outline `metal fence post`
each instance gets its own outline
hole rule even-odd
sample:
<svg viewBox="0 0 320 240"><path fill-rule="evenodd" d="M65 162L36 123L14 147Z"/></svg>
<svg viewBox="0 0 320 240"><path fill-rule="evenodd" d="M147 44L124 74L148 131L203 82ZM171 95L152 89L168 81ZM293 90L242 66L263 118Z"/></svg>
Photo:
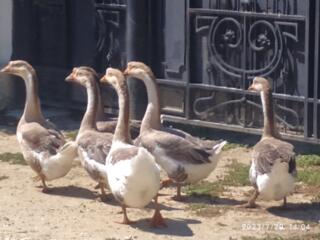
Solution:
<svg viewBox="0 0 320 240"><path fill-rule="evenodd" d="M127 61L140 61L148 63L148 6L149 0L131 0L127 2L127 43ZM141 119L143 116L146 108L147 102L147 96L144 84L140 81L133 79L131 79L128 83L129 90L130 94L131 112L131 118L136 119Z"/></svg>

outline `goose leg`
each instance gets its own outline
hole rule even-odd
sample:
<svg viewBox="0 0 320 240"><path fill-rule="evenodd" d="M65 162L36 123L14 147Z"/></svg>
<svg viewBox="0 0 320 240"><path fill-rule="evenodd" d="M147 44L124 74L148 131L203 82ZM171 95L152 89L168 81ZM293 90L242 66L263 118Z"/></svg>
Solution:
<svg viewBox="0 0 320 240"><path fill-rule="evenodd" d="M287 198L285 197L283 198L283 202L282 206L281 206L283 210L287 210L288 209L287 202Z"/></svg>
<svg viewBox="0 0 320 240"><path fill-rule="evenodd" d="M241 207L248 208L255 208L257 206L255 202L257 198L259 195L259 193L257 189L256 188L252 196L246 204L242 205L241 206Z"/></svg>
<svg viewBox="0 0 320 240"><path fill-rule="evenodd" d="M168 179L162 180L161 183L160 189L165 188L163 187L167 187L172 184L173 184L173 182L169 177Z"/></svg>
<svg viewBox="0 0 320 240"><path fill-rule="evenodd" d="M181 184L177 183L177 195L171 198L176 201L184 201L185 199L186 198L181 195Z"/></svg>
<svg viewBox="0 0 320 240"><path fill-rule="evenodd" d="M47 193L50 192L50 188L47 187L44 176L40 176L41 178L42 184L43 186L42 191L43 193Z"/></svg>
<svg viewBox="0 0 320 240"><path fill-rule="evenodd" d="M100 198L102 202L108 201L107 200L107 196L105 191L105 187L103 183L99 183L99 185L101 192Z"/></svg>
<svg viewBox="0 0 320 240"><path fill-rule="evenodd" d="M126 208L123 204L122 207L123 217L123 221L121 222L117 222L121 224L125 224L129 225L135 223L134 221L129 220L128 216L127 215Z"/></svg>
<svg viewBox="0 0 320 240"><path fill-rule="evenodd" d="M153 227L157 227L161 226L165 227L167 226L160 212L160 207L158 203L158 195L154 198L155 206L155 211L153 216L151 220L151 226Z"/></svg>

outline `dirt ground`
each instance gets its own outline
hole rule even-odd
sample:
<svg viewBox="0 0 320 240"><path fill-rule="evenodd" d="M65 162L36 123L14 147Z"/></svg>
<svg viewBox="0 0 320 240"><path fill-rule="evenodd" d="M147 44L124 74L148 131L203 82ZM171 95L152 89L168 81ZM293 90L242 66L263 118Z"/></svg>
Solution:
<svg viewBox="0 0 320 240"><path fill-rule="evenodd" d="M258 201L259 207L252 210L237 208L236 205L243 203L248 197L251 187L230 187L216 199L212 200L199 197L190 197L184 202L176 202L170 198L176 189L170 188L161 190L159 201L162 205L162 212L168 226L164 228L153 228L149 226L148 219L153 215L152 204L144 209L129 209L128 213L130 220L137 220L135 224L128 226L114 223L122 219L120 208L110 193L108 202L101 202L98 198L98 191L94 189L95 183L89 178L84 170L77 164L66 177L48 183L52 190L50 194L41 193L38 183L33 182L32 178L34 174L29 166L5 163L0 161L0 240L28 239L90 239L94 240L123 239L194 239L253 239L265 237L270 240L272 236L287 238L298 237L297 239L320 239L320 204L311 204L315 192L304 190L302 185L297 192L288 198L289 206L286 210L280 208L281 202L268 202ZM227 165L233 159L249 164L250 150L238 148L223 152L223 156L217 168L209 177L207 181L213 181L225 174ZM0 132L0 153L7 152L19 152L19 148L14 134ZM190 206L203 203L212 206L207 214L198 215ZM254 238L246 238L250 235Z"/></svg>

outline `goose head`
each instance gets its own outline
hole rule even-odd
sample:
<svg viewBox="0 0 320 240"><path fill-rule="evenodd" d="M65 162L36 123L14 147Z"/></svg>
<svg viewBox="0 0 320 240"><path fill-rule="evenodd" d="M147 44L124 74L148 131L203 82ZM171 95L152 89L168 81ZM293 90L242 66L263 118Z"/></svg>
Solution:
<svg viewBox="0 0 320 240"><path fill-rule="evenodd" d="M68 82L74 82L81 85L82 86L87 87L91 87L95 82L97 78L97 74L94 69L93 69L89 67L75 67L77 68L73 68L72 72L70 74L65 80Z"/></svg>
<svg viewBox="0 0 320 240"><path fill-rule="evenodd" d="M113 88L117 89L121 89L126 88L126 84L125 79L123 74L120 70L112 68L108 68L106 71L106 74L102 77L100 81L101 83L105 83L110 84Z"/></svg>
<svg viewBox="0 0 320 240"><path fill-rule="evenodd" d="M139 79L143 79L147 77L153 77L153 74L151 70L148 66L141 62L133 61L132 61L128 63L127 66L126 70L124 71L124 75L127 76L133 77Z"/></svg>
<svg viewBox="0 0 320 240"><path fill-rule="evenodd" d="M4 68L0 70L0 72L5 73L11 74L24 78L30 74L35 74L35 72L33 68L30 64L25 61L21 60L16 60L14 61L10 61Z"/></svg>
<svg viewBox="0 0 320 240"><path fill-rule="evenodd" d="M248 89L250 91L260 92L264 92L270 90L271 87L267 79L266 79L262 77L255 77L253 80L252 84L251 85Z"/></svg>

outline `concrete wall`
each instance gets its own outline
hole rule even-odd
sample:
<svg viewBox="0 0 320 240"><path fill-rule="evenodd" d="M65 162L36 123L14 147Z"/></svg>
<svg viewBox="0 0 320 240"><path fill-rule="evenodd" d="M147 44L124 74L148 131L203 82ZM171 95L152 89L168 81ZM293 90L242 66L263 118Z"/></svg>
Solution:
<svg viewBox="0 0 320 240"><path fill-rule="evenodd" d="M13 0L1 0L0 3L0 64L4 64L5 63L10 59L12 51L12 4Z"/></svg>
<svg viewBox="0 0 320 240"><path fill-rule="evenodd" d="M10 59L12 52L12 0L1 0L0 3L0 68L6 64ZM13 95L13 82L11 77L2 73L0 76L0 111L4 109L11 103Z"/></svg>

